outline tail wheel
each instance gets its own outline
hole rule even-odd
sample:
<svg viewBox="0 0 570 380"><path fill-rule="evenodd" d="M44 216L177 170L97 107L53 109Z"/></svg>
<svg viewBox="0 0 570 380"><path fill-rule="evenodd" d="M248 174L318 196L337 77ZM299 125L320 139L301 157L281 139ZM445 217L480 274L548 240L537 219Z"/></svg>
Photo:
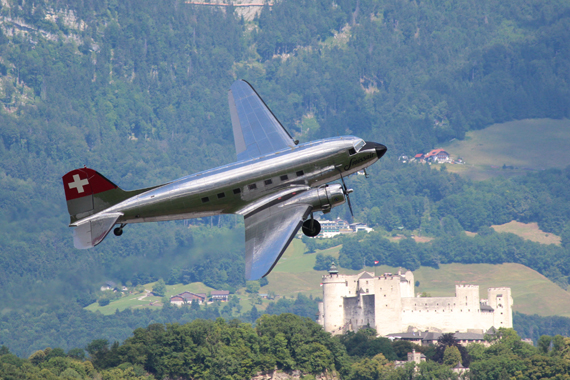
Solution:
<svg viewBox="0 0 570 380"><path fill-rule="evenodd" d="M121 236L123 233L123 229L120 227L116 227L118 228L115 228L113 232L114 232L115 236Z"/></svg>
<svg viewBox="0 0 570 380"><path fill-rule="evenodd" d="M316 220L312 218L305 221L302 226L302 230L305 235L310 237L314 237L318 235L321 231L321 227L320 223Z"/></svg>

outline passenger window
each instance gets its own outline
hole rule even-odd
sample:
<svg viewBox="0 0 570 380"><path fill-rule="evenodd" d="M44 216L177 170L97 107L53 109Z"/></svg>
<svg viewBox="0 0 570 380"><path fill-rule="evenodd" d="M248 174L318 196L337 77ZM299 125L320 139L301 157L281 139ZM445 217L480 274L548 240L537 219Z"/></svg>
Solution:
<svg viewBox="0 0 570 380"><path fill-rule="evenodd" d="M297 171L296 173L297 177L303 176L304 175L304 171L300 170L302 171Z"/></svg>
<svg viewBox="0 0 570 380"><path fill-rule="evenodd" d="M220 199L224 198L225 197L225 193L222 192L222 193L217 194L217 198Z"/></svg>
<svg viewBox="0 0 570 380"><path fill-rule="evenodd" d="M249 190L253 190L257 189L257 188L256 184L250 184L252 185L248 185Z"/></svg>
<svg viewBox="0 0 570 380"><path fill-rule="evenodd" d="M289 180L288 179L288 175L282 175L281 177L280 175L280 180L283 181Z"/></svg>
<svg viewBox="0 0 570 380"><path fill-rule="evenodd" d="M200 200L202 200L202 203L206 203L209 202L209 197L204 197Z"/></svg>
<svg viewBox="0 0 570 380"><path fill-rule="evenodd" d="M239 188L235 188L237 189L233 189L233 194L237 194L236 195L241 193L241 189Z"/></svg>
<svg viewBox="0 0 570 380"><path fill-rule="evenodd" d="M266 180L264 182L266 186L269 185L273 184L272 183L272 180L270 179Z"/></svg>

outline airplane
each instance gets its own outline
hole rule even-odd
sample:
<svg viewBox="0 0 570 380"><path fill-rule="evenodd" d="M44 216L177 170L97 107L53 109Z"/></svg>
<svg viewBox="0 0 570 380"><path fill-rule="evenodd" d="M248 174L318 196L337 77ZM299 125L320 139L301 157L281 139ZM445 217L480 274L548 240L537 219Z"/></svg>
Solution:
<svg viewBox="0 0 570 380"><path fill-rule="evenodd" d="M321 229L320 224L314 217L315 212L329 213L331 209L347 202L352 213L349 195L352 191L345 184L344 177L366 169L386 154L387 146L352 136L335 137L299 144L282 125L250 84L243 80L237 80L231 86L228 96L235 145L237 153L237 162L183 177L161 185L130 191L123 190L95 170L86 167L72 170L62 177L75 247L79 249L87 249L97 246L117 224L113 231L116 236L121 236L127 224L198 218L224 214L236 214L244 216L246 280L257 280L269 274L300 228L305 235L312 237L317 236ZM342 183L327 184L340 179Z"/></svg>

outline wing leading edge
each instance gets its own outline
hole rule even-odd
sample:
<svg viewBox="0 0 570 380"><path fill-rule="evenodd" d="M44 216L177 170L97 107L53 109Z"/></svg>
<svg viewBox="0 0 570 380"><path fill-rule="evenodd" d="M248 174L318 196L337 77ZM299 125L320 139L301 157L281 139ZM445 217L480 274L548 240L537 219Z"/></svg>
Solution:
<svg viewBox="0 0 570 380"><path fill-rule="evenodd" d="M244 217L245 225L246 254L245 258L246 266L246 279L250 281L259 279L267 275L273 268L293 238L312 209L312 205L302 204L287 205L283 206L279 204L251 212Z"/></svg>
<svg viewBox="0 0 570 380"><path fill-rule="evenodd" d="M233 129L234 138L238 161L257 157L287 148L293 148L296 144L290 135L280 123L250 84L243 80L238 80L232 84L228 95L229 105Z"/></svg>

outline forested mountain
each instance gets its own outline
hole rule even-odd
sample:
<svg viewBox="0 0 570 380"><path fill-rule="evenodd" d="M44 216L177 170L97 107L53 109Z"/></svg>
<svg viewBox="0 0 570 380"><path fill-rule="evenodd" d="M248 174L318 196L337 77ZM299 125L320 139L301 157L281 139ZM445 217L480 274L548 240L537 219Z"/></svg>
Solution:
<svg viewBox="0 0 570 380"><path fill-rule="evenodd" d="M435 245L454 241L457 230L484 231L490 224L512 219L539 222L544 230L562 234L568 224L568 171L549 171L515 179L473 183L443 171L399 166L394 159L400 154L424 151L452 138L463 138L466 131L509 120L536 117L563 118L570 114L570 3L563 1L529 0L515 4L498 0L437 2L389 0L294 1L284 0L265 7L253 22L245 22L230 8L192 6L180 0L134 1L5 0L0 9L0 283L0 309L69 301L85 305L94 301L97 284L106 279L141 284L161 277L175 281L201 281L218 288L243 286L243 240L240 220L231 216L194 221L190 230L183 222L129 226L120 239L110 238L94 250L78 251L73 248L60 176L82 164L96 169L125 189L149 186L235 159L226 91L234 80L241 77L252 83L287 128L302 141L350 133L388 145L389 153L373 170L373 181L353 180L358 218L389 230L400 225L410 230L419 228L440 239ZM564 286L569 275L563 248L553 248L563 267L553 274L542 271ZM331 215L348 212L342 207ZM488 260L502 261L490 254Z"/></svg>

